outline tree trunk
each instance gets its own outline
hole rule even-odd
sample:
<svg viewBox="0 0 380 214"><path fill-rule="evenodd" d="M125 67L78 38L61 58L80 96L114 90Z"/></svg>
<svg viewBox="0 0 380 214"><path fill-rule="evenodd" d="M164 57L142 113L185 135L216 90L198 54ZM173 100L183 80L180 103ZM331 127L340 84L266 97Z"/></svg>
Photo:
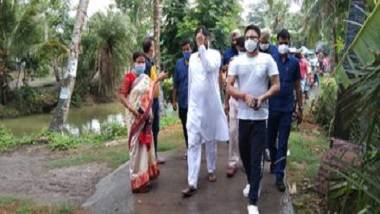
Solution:
<svg viewBox="0 0 380 214"><path fill-rule="evenodd" d="M159 69L161 65L160 56L160 36L161 18L161 13L160 4L160 0L154 0L153 14L154 24L154 32L155 50L155 59L156 65L158 68Z"/></svg>
<svg viewBox="0 0 380 214"><path fill-rule="evenodd" d="M350 136L350 127L345 125L344 119L342 115L342 110L344 107L341 102L347 90L341 85L338 85L338 89L336 109L334 123L334 129L333 136L336 138L348 141ZM351 0L350 8L349 11L348 20L358 23L363 24L367 16L358 8L364 9L366 8L366 4L365 0ZM345 50L347 50L350 45L353 41L359 31L361 27L348 21L345 42ZM344 63L343 66L347 66Z"/></svg>
<svg viewBox="0 0 380 214"><path fill-rule="evenodd" d="M72 36L72 40L70 46L70 51L67 66L65 73L64 78L61 82L61 86L60 91L58 104L53 114L52 120L50 124L49 130L57 132L63 132L63 126L67 118L69 111L71 98L75 84L75 80L76 76L77 68L79 53L79 48L81 37L81 32L85 23L89 1L90 0L80 0L76 16L76 19Z"/></svg>
<svg viewBox="0 0 380 214"><path fill-rule="evenodd" d="M58 84L61 80L58 64L58 60L54 59L53 62L53 69L56 81Z"/></svg>

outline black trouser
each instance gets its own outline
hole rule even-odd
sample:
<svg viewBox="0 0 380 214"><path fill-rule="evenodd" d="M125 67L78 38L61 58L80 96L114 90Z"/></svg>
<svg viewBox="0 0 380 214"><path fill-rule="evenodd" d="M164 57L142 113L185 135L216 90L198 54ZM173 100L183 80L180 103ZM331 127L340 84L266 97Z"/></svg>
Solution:
<svg viewBox="0 0 380 214"><path fill-rule="evenodd" d="M261 171L262 169L261 165L262 157L264 151L266 146L266 120L239 120L239 146L240 154L246 173L248 181L250 185L249 198L249 202L254 205L257 204L258 198L258 194L260 186L260 182L262 175Z"/></svg>
<svg viewBox="0 0 380 214"><path fill-rule="evenodd" d="M292 120L292 112L288 112L270 111L269 113L268 126L268 135L267 137L270 148L271 160L271 166L275 168L273 168L276 175L276 182L283 182L285 168L286 166L286 161L288 144L288 140L290 135Z"/></svg>
<svg viewBox="0 0 380 214"><path fill-rule="evenodd" d="M152 128L154 144L156 156L157 156L158 148L158 143L159 125L160 121L159 108L159 100L158 98L154 98L153 103L152 109L153 111L153 117Z"/></svg>
<svg viewBox="0 0 380 214"><path fill-rule="evenodd" d="M188 110L187 108L183 108L179 107L179 117L181 121L184 135L185 139L186 146L188 149L188 137L186 125L187 121L187 114Z"/></svg>

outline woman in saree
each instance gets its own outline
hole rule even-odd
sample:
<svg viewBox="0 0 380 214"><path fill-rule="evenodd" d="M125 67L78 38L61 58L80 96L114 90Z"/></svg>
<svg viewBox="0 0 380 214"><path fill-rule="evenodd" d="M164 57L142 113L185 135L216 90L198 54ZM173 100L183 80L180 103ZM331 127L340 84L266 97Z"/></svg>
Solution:
<svg viewBox="0 0 380 214"><path fill-rule="evenodd" d="M153 92L155 87L157 87L159 82L167 77L167 73L161 73L155 81L153 81L144 73L145 69L145 59L143 53L136 52L133 55L134 68L125 75L123 82L119 90L119 98L121 102L126 109L126 114L125 119L128 132L128 142L130 158L130 169L131 187L133 193L144 193L149 191L150 181L158 177L159 171L155 156L155 149L152 143L153 139L152 132L152 114Z"/></svg>

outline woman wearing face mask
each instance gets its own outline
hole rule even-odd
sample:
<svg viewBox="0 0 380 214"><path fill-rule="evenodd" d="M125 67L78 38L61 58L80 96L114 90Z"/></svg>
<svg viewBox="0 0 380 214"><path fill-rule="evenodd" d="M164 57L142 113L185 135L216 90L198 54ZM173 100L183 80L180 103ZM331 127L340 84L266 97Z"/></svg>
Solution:
<svg viewBox="0 0 380 214"><path fill-rule="evenodd" d="M156 81L153 82L144 72L145 70L145 59L143 53L136 52L133 55L134 68L124 76L124 80L119 90L119 98L124 107L127 109L125 119L128 132L128 142L130 157L130 175L132 191L134 193L143 193L149 191L149 185L150 181L158 177L159 171L155 156L154 146L152 146L153 137L152 134L152 112L151 112L153 100L153 89L159 82L167 77L167 73L160 73Z"/></svg>

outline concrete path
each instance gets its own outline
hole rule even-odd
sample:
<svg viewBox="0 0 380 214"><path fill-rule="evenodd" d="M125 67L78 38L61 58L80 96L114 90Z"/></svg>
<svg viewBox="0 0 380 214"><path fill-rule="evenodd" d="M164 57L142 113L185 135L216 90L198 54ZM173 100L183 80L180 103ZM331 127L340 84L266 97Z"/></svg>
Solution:
<svg viewBox="0 0 380 214"><path fill-rule="evenodd" d="M243 197L242 190L246 184L246 178L243 170L239 170L235 177L231 178L227 178L225 172L228 144L219 144L218 151L217 174L218 179L216 183L208 183L207 176L206 163L204 157L202 160L202 167L199 179L199 190L193 197L184 199L181 195L181 190L186 187L187 167L186 161L182 159L184 153L183 149L167 154L167 163L160 168L161 172L159 179L153 183L153 188L151 192L144 194L132 194L130 188L128 169L128 164L123 165L113 173L101 180L97 186L97 190L95 194L84 203L83 207L87 208L94 214L122 213L151 214L222 214L242 214L247 213L247 199ZM274 185L274 177L268 173L268 169L266 167L262 183L262 191L259 205L260 213L265 214L292 213L292 209L286 193L282 194L278 192Z"/></svg>

